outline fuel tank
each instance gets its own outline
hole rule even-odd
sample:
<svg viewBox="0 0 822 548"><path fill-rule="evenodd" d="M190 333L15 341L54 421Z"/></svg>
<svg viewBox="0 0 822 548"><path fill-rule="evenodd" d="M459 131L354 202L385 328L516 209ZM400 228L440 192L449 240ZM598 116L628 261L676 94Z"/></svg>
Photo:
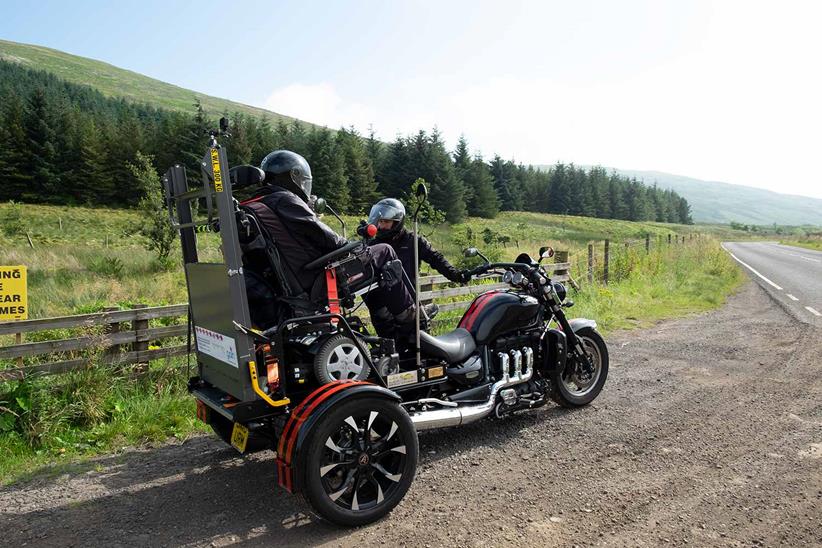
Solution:
<svg viewBox="0 0 822 548"><path fill-rule="evenodd" d="M502 291L489 291L478 296L472 303L460 321L459 326L471 332L478 345L487 344L501 335L536 325L539 306L538 301L532 297L515 293Z"/></svg>

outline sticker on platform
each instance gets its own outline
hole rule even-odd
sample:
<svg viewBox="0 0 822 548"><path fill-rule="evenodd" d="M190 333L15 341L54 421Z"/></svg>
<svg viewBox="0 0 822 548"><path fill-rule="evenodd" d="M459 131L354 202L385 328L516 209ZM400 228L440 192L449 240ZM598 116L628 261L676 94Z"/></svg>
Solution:
<svg viewBox="0 0 822 548"><path fill-rule="evenodd" d="M211 356L236 368L240 368L239 367L235 342L233 338L195 325L196 345L198 352Z"/></svg>
<svg viewBox="0 0 822 548"><path fill-rule="evenodd" d="M409 371L407 372L402 372L394 374L388 376L386 380L388 388L394 388L416 383L418 382L418 371Z"/></svg>

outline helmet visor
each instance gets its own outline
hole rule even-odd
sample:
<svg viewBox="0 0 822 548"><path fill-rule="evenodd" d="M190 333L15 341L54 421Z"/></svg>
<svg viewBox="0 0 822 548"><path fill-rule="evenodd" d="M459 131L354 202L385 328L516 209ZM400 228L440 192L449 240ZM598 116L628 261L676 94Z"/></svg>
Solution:
<svg viewBox="0 0 822 548"><path fill-rule="evenodd" d="M371 208L368 219L369 224L377 225L378 221L383 220L388 220L398 222L403 219L404 213L400 208L384 203L377 203Z"/></svg>

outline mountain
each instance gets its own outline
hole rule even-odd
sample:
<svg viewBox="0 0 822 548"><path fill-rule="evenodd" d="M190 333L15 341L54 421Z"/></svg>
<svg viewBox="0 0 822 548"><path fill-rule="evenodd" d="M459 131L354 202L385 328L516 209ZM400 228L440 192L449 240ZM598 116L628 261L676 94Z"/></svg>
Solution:
<svg viewBox="0 0 822 548"><path fill-rule="evenodd" d="M112 97L121 97L137 103L145 103L155 107L192 113L194 101L197 97L208 114L216 117L225 112L238 112L260 118L266 116L274 122L279 120L292 121L294 118L260 108L208 95L183 88L99 61L70 54L45 47L0 40L0 59L17 63L36 70L44 70L72 83L83 85L91 85L105 95Z"/></svg>
<svg viewBox="0 0 822 548"><path fill-rule="evenodd" d="M656 183L659 187L672 189L685 198L691 206L693 219L697 222L728 223L734 221L747 224L767 225L775 223L782 225L809 225L822 226L822 200L803 196L783 194L759 188L714 181L708 181L656 171L642 171L615 169L618 174L629 177L633 177L650 185Z"/></svg>

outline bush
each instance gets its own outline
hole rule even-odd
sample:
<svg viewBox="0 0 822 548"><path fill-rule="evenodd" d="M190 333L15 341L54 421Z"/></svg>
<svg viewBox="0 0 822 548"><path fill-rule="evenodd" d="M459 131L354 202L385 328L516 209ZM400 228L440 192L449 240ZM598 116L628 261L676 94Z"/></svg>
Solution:
<svg viewBox="0 0 822 548"><path fill-rule="evenodd" d="M168 258L177 235L169 220L163 192L159 177L153 167L152 157L138 152L135 158L135 163L128 163L127 167L143 189L144 196L139 203L139 208L144 214L142 222L135 227L135 231L146 238L146 250L155 251L160 259Z"/></svg>
<svg viewBox="0 0 822 548"><path fill-rule="evenodd" d="M100 257L95 259L94 259L89 263L87 269L94 273L106 276L119 278L122 276L124 269L124 263L118 257Z"/></svg>

